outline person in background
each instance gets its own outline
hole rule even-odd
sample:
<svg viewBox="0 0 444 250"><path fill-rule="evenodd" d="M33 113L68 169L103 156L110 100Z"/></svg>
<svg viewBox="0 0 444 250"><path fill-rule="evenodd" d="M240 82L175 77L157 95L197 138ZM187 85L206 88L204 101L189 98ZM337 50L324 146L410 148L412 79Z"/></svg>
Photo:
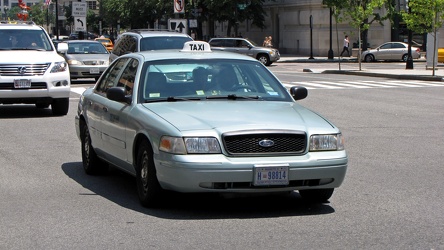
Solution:
<svg viewBox="0 0 444 250"><path fill-rule="evenodd" d="M272 36L269 36L268 39L268 43L266 47L273 47L272 42Z"/></svg>
<svg viewBox="0 0 444 250"><path fill-rule="evenodd" d="M349 46L349 39L347 35L346 35L344 39L343 50L340 55L341 57L346 50L348 56L350 57Z"/></svg>
<svg viewBox="0 0 444 250"><path fill-rule="evenodd" d="M266 47L267 47L268 43L268 37L267 36L264 38L263 45L261 46Z"/></svg>

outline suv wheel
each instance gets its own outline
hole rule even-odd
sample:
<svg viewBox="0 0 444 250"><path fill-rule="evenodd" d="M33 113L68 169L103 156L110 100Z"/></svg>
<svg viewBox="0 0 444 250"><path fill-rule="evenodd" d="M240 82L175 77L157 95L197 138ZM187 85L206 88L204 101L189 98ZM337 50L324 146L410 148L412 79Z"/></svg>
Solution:
<svg viewBox="0 0 444 250"><path fill-rule="evenodd" d="M263 64L267 66L271 65L270 60L268 56L269 55L264 54L260 54L257 56L257 60L258 60Z"/></svg>
<svg viewBox="0 0 444 250"><path fill-rule="evenodd" d="M68 113L69 107L69 98L60 98L58 99L54 99L51 105L52 107L52 111L53 115L58 116L66 115Z"/></svg>

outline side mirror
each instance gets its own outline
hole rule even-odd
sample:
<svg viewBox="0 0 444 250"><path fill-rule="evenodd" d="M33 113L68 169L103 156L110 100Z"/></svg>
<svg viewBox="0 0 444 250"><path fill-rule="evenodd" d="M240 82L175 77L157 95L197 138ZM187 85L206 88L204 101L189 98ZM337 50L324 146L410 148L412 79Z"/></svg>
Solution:
<svg viewBox="0 0 444 250"><path fill-rule="evenodd" d="M295 101L305 99L308 95L308 91L305 87L299 86L294 86L290 88L290 93Z"/></svg>
<svg viewBox="0 0 444 250"><path fill-rule="evenodd" d="M66 53L68 50L68 44L66 43L60 42L62 43L59 43L55 46L57 46L57 51L60 53Z"/></svg>
<svg viewBox="0 0 444 250"><path fill-rule="evenodd" d="M106 97L111 100L118 102L123 102L129 104L131 104L131 96L127 96L126 94L126 90L122 87L113 87L109 89L108 89L106 93Z"/></svg>

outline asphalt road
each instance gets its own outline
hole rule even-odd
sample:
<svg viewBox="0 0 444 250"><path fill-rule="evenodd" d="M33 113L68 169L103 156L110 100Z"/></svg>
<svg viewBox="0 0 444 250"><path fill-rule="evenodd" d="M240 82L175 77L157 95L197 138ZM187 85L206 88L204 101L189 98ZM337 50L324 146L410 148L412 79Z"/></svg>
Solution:
<svg viewBox="0 0 444 250"><path fill-rule="evenodd" d="M389 249L444 249L444 215L442 208L444 203L443 138L444 87L436 86L399 87L343 88L336 89L322 88L309 89L309 97L299 103L322 114L341 128L346 140L346 147L350 160L345 182L333 195L329 203L314 205L304 203L298 194L271 196L230 196L173 194L167 207L160 209L147 209L140 206L137 199L134 178L115 170L104 176L88 176L82 171L80 145L75 133L74 119L79 94L72 93L69 115L62 117L52 117L49 110L38 110L28 105L0 106L0 129L1 133L0 154L0 249ZM339 76L304 73L286 68L283 73L275 73L286 81L305 81L309 77L324 77L337 82L367 80L354 76ZM277 65L271 70L280 71L284 65ZM376 82L382 83L388 79L371 78Z"/></svg>

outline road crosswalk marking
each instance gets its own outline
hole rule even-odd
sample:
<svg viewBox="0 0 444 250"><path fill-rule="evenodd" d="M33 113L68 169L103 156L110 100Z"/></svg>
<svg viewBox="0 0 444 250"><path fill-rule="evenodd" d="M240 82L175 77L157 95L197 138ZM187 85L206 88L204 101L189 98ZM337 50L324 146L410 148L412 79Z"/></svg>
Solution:
<svg viewBox="0 0 444 250"><path fill-rule="evenodd" d="M444 82L434 81L423 81L401 80L391 80L382 82L378 81L363 80L361 81L312 81L294 82L282 81L284 85L288 88L295 86L303 86L309 89L354 89L377 88L408 88L431 87L444 87Z"/></svg>

